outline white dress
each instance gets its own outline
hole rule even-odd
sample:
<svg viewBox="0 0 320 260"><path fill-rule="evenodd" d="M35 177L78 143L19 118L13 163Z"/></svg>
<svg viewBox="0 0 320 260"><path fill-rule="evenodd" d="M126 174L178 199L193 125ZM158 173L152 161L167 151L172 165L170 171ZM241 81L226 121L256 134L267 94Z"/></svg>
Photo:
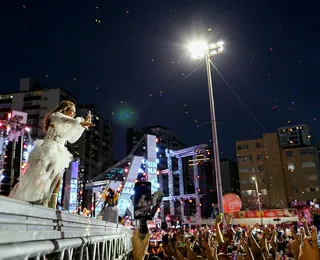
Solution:
<svg viewBox="0 0 320 260"><path fill-rule="evenodd" d="M8 197L20 200L37 203L44 203L49 201L52 192L65 168L68 168L72 158L72 156L65 146L66 142L75 143L81 136L85 129L79 124L85 119L81 118L73 118L60 113L55 113L50 116L51 123L43 140L36 140L33 150L30 152L28 161L29 165L25 173L20 177L20 181L15 186Z"/></svg>

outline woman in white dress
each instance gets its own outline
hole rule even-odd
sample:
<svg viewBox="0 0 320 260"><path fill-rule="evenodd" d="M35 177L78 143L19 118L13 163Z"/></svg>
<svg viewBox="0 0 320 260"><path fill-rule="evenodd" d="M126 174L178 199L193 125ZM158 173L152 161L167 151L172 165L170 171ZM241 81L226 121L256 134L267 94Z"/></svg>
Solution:
<svg viewBox="0 0 320 260"><path fill-rule="evenodd" d="M74 118L76 110L75 104L69 101L64 101L55 109L46 115L43 122L43 129L46 134L44 140L36 140L33 150L30 152L28 161L29 165L25 173L21 176L19 181L10 193L9 197L20 200L30 202L52 208L56 208L57 200L62 178L62 174L65 168L68 168L72 158L72 156L65 146L66 142L75 143L81 136L85 130L92 126L90 113L85 119L79 117Z"/></svg>

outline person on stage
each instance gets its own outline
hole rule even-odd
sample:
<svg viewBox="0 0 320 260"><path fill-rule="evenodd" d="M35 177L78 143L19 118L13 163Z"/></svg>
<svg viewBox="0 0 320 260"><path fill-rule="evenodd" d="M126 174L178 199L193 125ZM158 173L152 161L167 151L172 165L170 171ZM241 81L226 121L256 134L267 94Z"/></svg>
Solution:
<svg viewBox="0 0 320 260"><path fill-rule="evenodd" d="M63 171L68 168L72 158L72 156L65 146L66 142L75 143L81 136L85 130L94 125L91 122L91 116L90 112L85 119L79 117L74 118L76 111L76 107L74 103L70 101L62 101L60 105L51 112L46 115L43 121L43 129L46 134L43 140L36 140L32 151L30 152L28 161L29 165L25 173L20 177L20 181L14 187L9 196L9 197L56 209L57 200L62 178Z"/></svg>

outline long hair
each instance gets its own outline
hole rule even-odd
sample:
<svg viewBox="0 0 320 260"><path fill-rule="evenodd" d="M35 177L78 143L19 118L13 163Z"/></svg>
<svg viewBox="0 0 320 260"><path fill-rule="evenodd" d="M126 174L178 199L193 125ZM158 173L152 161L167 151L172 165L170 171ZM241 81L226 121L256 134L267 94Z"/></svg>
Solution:
<svg viewBox="0 0 320 260"><path fill-rule="evenodd" d="M62 101L55 109L50 112L46 114L43 120L43 130L45 134L49 127L51 122L50 117L53 113L60 112L62 113L68 110L71 107L76 105L73 102L65 100L66 101Z"/></svg>

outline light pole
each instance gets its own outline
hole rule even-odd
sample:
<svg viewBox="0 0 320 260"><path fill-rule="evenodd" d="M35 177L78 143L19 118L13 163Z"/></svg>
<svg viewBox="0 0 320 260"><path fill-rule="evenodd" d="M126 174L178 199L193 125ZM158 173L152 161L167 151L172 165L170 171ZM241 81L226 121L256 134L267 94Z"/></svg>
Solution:
<svg viewBox="0 0 320 260"><path fill-rule="evenodd" d="M214 158L214 164L215 168L212 167L213 173L216 177L216 181L217 191L218 200L219 212L223 214L224 213L223 200L222 184L221 177L220 163L218 142L215 111L214 100L211 71L210 56L223 52L223 42L219 42L214 44L208 44L204 42L199 41L193 43L189 46L192 58L195 59L205 59L206 63L207 75L209 95L210 111L211 116L212 138Z"/></svg>
<svg viewBox="0 0 320 260"><path fill-rule="evenodd" d="M261 225L263 225L263 221L262 212L261 206L260 195L257 181L254 167L253 169L254 177L252 177L253 182L254 180L256 192L258 197L259 213L260 215Z"/></svg>

